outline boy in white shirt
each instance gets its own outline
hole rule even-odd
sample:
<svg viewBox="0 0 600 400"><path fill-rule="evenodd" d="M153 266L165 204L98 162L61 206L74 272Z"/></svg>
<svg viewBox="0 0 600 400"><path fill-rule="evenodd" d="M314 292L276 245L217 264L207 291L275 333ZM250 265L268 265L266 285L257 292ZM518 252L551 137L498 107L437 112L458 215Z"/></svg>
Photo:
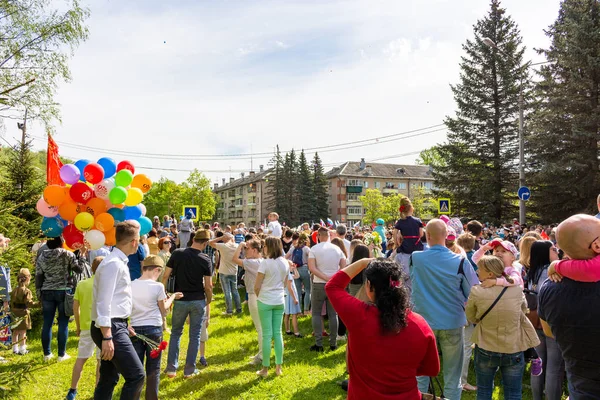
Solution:
<svg viewBox="0 0 600 400"><path fill-rule="evenodd" d="M278 220L279 216L276 212L271 212L268 216L269 221L270 221L267 228L267 233L271 236L276 237L281 239L282 235L282 229L281 225Z"/></svg>
<svg viewBox="0 0 600 400"><path fill-rule="evenodd" d="M182 293L178 292L167 298L163 284L157 281L164 268L164 262L162 258L156 255L150 255L142 262L142 276L131 283L132 299L132 311L130 321L130 331L133 336L139 333L157 343L162 343L163 319L174 300L184 297ZM145 366L146 374L146 400L158 399L158 391L160 376L161 354L155 359L150 356L151 349L145 342L139 339L131 338L134 348L141 362L146 358Z"/></svg>

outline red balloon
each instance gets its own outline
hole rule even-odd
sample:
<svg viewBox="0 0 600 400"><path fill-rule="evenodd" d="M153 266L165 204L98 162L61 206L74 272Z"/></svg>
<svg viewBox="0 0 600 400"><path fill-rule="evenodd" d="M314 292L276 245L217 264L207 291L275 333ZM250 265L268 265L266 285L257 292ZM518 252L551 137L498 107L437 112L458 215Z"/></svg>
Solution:
<svg viewBox="0 0 600 400"><path fill-rule="evenodd" d="M84 237L83 233L76 228L74 224L69 224L63 231L63 237L67 246L72 249L75 250L82 248L84 244Z"/></svg>
<svg viewBox="0 0 600 400"><path fill-rule="evenodd" d="M70 195L74 202L86 204L93 196L93 190L86 184L82 182L79 182L71 186L69 192Z"/></svg>
<svg viewBox="0 0 600 400"><path fill-rule="evenodd" d="M102 166L96 163L89 163L84 169L84 176L86 181L91 183L96 184L100 182L104 179L104 170Z"/></svg>
<svg viewBox="0 0 600 400"><path fill-rule="evenodd" d="M125 161L121 161L117 166L117 172L123 169L127 169L128 170L134 174L135 174L135 169L133 165L130 161L124 160Z"/></svg>

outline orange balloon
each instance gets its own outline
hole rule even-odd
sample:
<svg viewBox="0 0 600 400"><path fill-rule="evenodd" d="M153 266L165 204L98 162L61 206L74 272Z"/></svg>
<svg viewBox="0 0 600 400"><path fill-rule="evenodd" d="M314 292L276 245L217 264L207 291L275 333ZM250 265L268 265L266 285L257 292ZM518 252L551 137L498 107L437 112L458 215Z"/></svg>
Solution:
<svg viewBox="0 0 600 400"><path fill-rule="evenodd" d="M89 213L95 217L101 214L106 212L106 205L104 200L100 198L91 198L84 206L85 210L81 210Z"/></svg>
<svg viewBox="0 0 600 400"><path fill-rule="evenodd" d="M114 223L115 221L112 215L108 213L101 213L96 217L95 221L95 225L97 229L103 232L111 231L114 227Z"/></svg>
<svg viewBox="0 0 600 400"><path fill-rule="evenodd" d="M51 206L59 207L64 201L66 195L65 193L65 189L63 186L55 185L49 185L44 189L43 196L45 201Z"/></svg>
<svg viewBox="0 0 600 400"><path fill-rule="evenodd" d="M73 221L79 212L79 208L78 204L73 201L69 198L64 201L58 208L60 217L68 221Z"/></svg>
<svg viewBox="0 0 600 400"><path fill-rule="evenodd" d="M139 188L144 194L148 192L151 188L152 186L152 182L149 177L144 174L139 174L134 176L133 180L131 183L131 187L134 188Z"/></svg>
<svg viewBox="0 0 600 400"><path fill-rule="evenodd" d="M113 246L116 245L116 228L113 227L113 228L109 230L104 232L105 238L105 245L109 246Z"/></svg>

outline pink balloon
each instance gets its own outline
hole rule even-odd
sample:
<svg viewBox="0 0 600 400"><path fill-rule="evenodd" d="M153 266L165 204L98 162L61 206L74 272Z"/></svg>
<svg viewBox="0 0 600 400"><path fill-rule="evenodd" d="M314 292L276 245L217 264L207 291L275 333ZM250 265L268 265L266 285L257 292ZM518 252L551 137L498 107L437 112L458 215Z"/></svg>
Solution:
<svg viewBox="0 0 600 400"><path fill-rule="evenodd" d="M58 207L51 206L42 198L40 198L37 203L36 206L37 211L43 216L48 218L55 217L58 215Z"/></svg>

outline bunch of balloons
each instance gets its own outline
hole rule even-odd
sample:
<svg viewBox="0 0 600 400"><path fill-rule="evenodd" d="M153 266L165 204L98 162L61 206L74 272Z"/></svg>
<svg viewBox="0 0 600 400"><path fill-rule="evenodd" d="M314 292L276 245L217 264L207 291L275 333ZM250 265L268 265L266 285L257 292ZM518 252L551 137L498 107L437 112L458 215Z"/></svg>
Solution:
<svg viewBox="0 0 600 400"><path fill-rule="evenodd" d="M137 221L140 226L140 235L147 234L152 228L152 221L145 216L146 208L142 203L144 196L152 186L151 180L144 174L135 174L134 165L129 161L122 161L117 164L112 158L104 157L95 162L80 160L73 164L66 164L60 170L60 177L64 185L48 185L37 203L37 210L43 217L41 229L47 237L56 237L63 235L67 248L75 250L85 247L93 251L105 245L116 245L115 232L115 224L127 220Z"/></svg>

